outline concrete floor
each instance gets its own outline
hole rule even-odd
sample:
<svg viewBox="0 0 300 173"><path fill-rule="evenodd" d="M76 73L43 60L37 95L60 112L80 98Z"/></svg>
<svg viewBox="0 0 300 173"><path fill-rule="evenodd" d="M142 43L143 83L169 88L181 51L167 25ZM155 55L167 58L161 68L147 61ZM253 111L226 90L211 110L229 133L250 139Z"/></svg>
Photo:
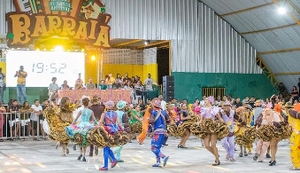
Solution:
<svg viewBox="0 0 300 173"><path fill-rule="evenodd" d="M214 161L213 157L208 151L201 147L200 140L191 136L187 144L188 149L178 149L177 145L180 139L170 138L168 142L170 146L162 148L163 153L170 156L170 158L167 166L163 168L152 168L151 165L155 163L155 159L154 155L150 150L150 139L146 140L144 145L138 145L136 141L130 144L125 145L122 154L122 159L126 161L124 163L120 163L113 169L109 169L110 172L126 172L135 173L142 172L165 173L199 173L230 172L236 172L240 173L245 172L258 172L262 173L271 172L278 172L282 173L287 172L291 172L289 169L291 166L289 155L289 147L286 141L279 144L279 150L277 154L277 165L272 167L268 166L268 159L263 163L252 162L253 154L247 157L238 158L238 153L236 153L236 157L237 161L233 163L226 161L225 156L226 154L224 149L218 143L221 159L221 165L217 167L210 166ZM91 157L87 156L87 163L76 161L79 154L78 150L74 152L70 144L70 154L66 157L61 157L61 148L57 149L54 148L55 142L49 140L45 141L34 141L28 140L26 141L16 141L12 142L6 141L0 143L0 173L16 172L17 173L28 173L32 172L37 173L45 173L50 172L61 173L94 172L98 172L99 167L102 167L102 150L100 150L98 156Z"/></svg>

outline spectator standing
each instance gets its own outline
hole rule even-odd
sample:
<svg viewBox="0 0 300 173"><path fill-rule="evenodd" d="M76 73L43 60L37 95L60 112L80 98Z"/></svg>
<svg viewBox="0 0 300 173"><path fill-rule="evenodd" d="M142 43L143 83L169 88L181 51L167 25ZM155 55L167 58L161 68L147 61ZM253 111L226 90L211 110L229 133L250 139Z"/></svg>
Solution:
<svg viewBox="0 0 300 173"><path fill-rule="evenodd" d="M44 111L48 106L49 108L50 101L46 99L43 101L42 107L41 105L42 109L42 114L40 116L40 130L42 133L43 139L46 139L46 133L48 132L44 131L44 119L45 121ZM46 124L45 128L47 126Z"/></svg>
<svg viewBox="0 0 300 173"><path fill-rule="evenodd" d="M55 77L52 78L52 84L51 82L48 88L48 92L49 100L55 99L57 103L58 93L59 87L57 83L56 84L57 78Z"/></svg>
<svg viewBox="0 0 300 173"><path fill-rule="evenodd" d="M14 77L18 77L17 80L17 88L18 102L21 103L22 103L22 100L21 98L23 95L24 101L27 101L26 86L26 82L27 72L24 71L24 67L22 66L20 66L20 70L18 71L16 71L16 73Z"/></svg>
<svg viewBox="0 0 300 173"><path fill-rule="evenodd" d="M148 77L149 78L145 79L144 83L146 87L145 88L146 91L153 91L152 83L153 84L157 85L158 84L154 81L155 80L151 78L151 74L149 73L148 72Z"/></svg>
<svg viewBox="0 0 300 173"><path fill-rule="evenodd" d="M26 100L23 104L23 105L20 110L21 116L20 115L21 128L22 126L21 133L24 138L22 139L25 140L25 138L26 132L29 136L30 134L31 125L30 120L30 115L32 111L30 106L28 102Z"/></svg>
<svg viewBox="0 0 300 173"><path fill-rule="evenodd" d="M89 81L86 85L86 89L90 90L94 90L96 87L94 83L93 84L93 80L91 76L89 79Z"/></svg>
<svg viewBox="0 0 300 173"><path fill-rule="evenodd" d="M282 94L284 96L287 91L286 92L286 87L284 86L282 82L281 81L278 87L279 89L279 95ZM298 85L299 87L299 82Z"/></svg>
<svg viewBox="0 0 300 173"><path fill-rule="evenodd" d="M69 90L70 88L68 84L67 85L67 80L64 80L64 81L60 88L62 90Z"/></svg>
<svg viewBox="0 0 300 173"><path fill-rule="evenodd" d="M33 102L35 103L31 106L32 112L31 117L30 115L31 122L33 129L33 136L37 135L37 131L39 130L38 128L39 118L42 114L42 108L38 99L37 99ZM34 140L37 140L37 138L34 138Z"/></svg>
<svg viewBox="0 0 300 173"><path fill-rule="evenodd" d="M293 102L294 100L298 100L299 96L298 97L299 93L296 86L293 86L293 88L291 94L293 98Z"/></svg>
<svg viewBox="0 0 300 173"><path fill-rule="evenodd" d="M253 95L250 99L249 104L253 110L255 103L255 97Z"/></svg>
<svg viewBox="0 0 300 173"><path fill-rule="evenodd" d="M5 79L5 75L2 71L2 68L0 68L0 100L3 104L4 102L4 92L6 88L5 80L3 79Z"/></svg>

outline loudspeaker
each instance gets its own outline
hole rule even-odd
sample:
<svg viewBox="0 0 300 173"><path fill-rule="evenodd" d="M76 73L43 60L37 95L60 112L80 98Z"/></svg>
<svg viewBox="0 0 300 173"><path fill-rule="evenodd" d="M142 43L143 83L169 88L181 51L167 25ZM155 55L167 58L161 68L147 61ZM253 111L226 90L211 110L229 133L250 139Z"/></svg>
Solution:
<svg viewBox="0 0 300 173"><path fill-rule="evenodd" d="M166 102L170 102L173 98L174 100L175 92L174 81L174 77L172 76L163 76L163 97Z"/></svg>

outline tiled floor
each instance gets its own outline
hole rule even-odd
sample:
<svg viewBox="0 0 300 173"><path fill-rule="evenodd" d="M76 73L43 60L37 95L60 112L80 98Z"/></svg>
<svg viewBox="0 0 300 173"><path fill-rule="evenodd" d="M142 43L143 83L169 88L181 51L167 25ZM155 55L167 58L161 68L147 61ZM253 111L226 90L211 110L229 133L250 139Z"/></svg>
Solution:
<svg viewBox="0 0 300 173"><path fill-rule="evenodd" d="M150 149L150 139L146 140L144 145L138 145L136 141L130 144L125 145L122 154L122 158L126 162L118 164L114 169L109 169L109 172L122 172L139 173L143 172L164 173L198 173L231 172L235 172L239 173L246 172L252 173L257 172L261 173L270 172L277 172L279 173L290 172L289 168L291 167L289 155L289 147L287 142L280 142L279 149L277 156L277 165L272 167L268 166L268 159L263 163L252 162L253 155L246 157L239 158L236 152L236 156L237 161L233 163L225 160L225 150L218 144L221 160L221 165L217 167L210 166L214 160L213 156L208 151L201 147L199 139L191 137L187 143L188 149L178 149L177 145L180 139L170 138L168 142L170 146L162 148L163 153L170 156L170 158L167 166L163 168L152 168L151 165L156 162L154 155ZM80 151L73 151L70 144L70 154L66 157L61 157L61 148L55 149L55 142L49 140L45 141L29 141L17 141L11 142L7 141L0 143L0 173L16 172L27 173L33 172L36 173L44 173L48 172L63 173L99 172L98 170L102 165L102 151L100 150L98 156L91 157L87 156L87 163L76 161Z"/></svg>

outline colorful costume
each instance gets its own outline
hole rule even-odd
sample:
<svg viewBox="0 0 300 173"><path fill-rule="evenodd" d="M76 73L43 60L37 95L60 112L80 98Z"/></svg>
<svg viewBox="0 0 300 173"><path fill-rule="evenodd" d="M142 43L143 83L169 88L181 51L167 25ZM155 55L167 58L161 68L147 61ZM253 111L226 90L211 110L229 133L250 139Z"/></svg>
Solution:
<svg viewBox="0 0 300 173"><path fill-rule="evenodd" d="M137 110L132 110L130 116L129 122L131 126L131 132L134 133L141 133L142 131L142 123L137 119L136 118L136 117L140 119L142 118L142 113L140 112L135 111Z"/></svg>
<svg viewBox="0 0 300 173"><path fill-rule="evenodd" d="M163 154L160 150L162 146L162 144L166 134L166 112L160 109L160 100L157 99L152 102L154 102L155 110L154 109L150 118L150 123L153 124L153 130L154 130L152 139L151 140L151 149L154 154L155 154L156 158L156 164L153 165L153 167L160 167L161 162L160 159L161 157L164 161L163 165L165 166L167 162L168 158L168 157Z"/></svg>
<svg viewBox="0 0 300 173"><path fill-rule="evenodd" d="M294 110L289 110L288 113L289 123L292 127L293 132L292 133L290 140L290 155L293 168L299 170L300 168L300 130L300 113Z"/></svg>
<svg viewBox="0 0 300 173"><path fill-rule="evenodd" d="M120 101L117 103L117 107L119 110L116 111L118 118L121 124L123 129L124 129L124 128L128 122L128 118L127 114L123 111L121 109L122 109L126 106L126 102L124 101ZM113 149L113 153L116 154L116 158L118 162L123 162L123 160L121 158L121 150L123 149L123 145L119 145L121 146L116 147Z"/></svg>
<svg viewBox="0 0 300 173"><path fill-rule="evenodd" d="M195 123L191 126L191 133L197 137L204 139L209 134L217 134L218 141L219 140L220 140L227 136L229 133L229 129L226 123L222 121L217 120L217 119L216 115L218 114L220 109L217 107L212 107L207 107L202 109L201 111L201 115L204 119L202 123L201 124Z"/></svg>
<svg viewBox="0 0 300 173"><path fill-rule="evenodd" d="M233 160L234 158L234 152L235 147L234 140L234 111L232 110L231 109L229 115L227 115L224 111L222 114L222 118L224 122L228 125L229 131L229 135L222 139L221 144L222 142L222 145L226 150L230 160Z"/></svg>
<svg viewBox="0 0 300 173"><path fill-rule="evenodd" d="M89 145L88 141L87 140L87 134L89 130L95 127L93 122L92 124L90 121L90 119L93 112L92 111L92 110L86 108L82 110L81 111L81 122L80 122L76 125L74 121L70 126L66 127L67 134L68 134L71 139L74 139L78 146L85 146ZM95 122L97 121L95 120L94 120Z"/></svg>
<svg viewBox="0 0 300 173"><path fill-rule="evenodd" d="M151 107L149 106L146 110L144 115L144 119L142 127L142 133L139 134L137 138L138 141L141 145L145 139L146 138L149 127L149 119L151 115Z"/></svg>

